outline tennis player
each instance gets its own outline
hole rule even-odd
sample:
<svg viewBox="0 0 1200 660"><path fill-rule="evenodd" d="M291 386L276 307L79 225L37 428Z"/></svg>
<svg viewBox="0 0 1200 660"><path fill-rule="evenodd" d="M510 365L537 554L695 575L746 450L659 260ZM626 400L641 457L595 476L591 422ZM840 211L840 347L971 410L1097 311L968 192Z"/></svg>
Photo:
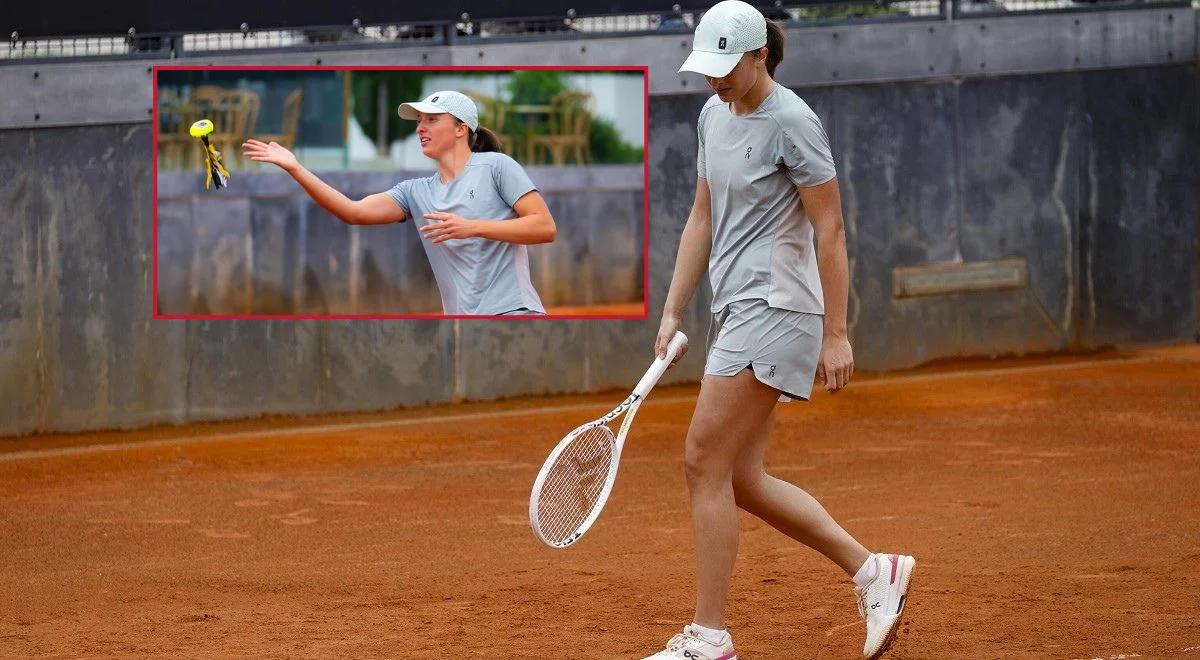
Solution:
<svg viewBox="0 0 1200 660"><path fill-rule="evenodd" d="M808 398L817 373L831 394L847 386L854 369L847 328L848 266L838 184L827 136L817 116L801 98L772 79L783 54L783 31L746 2L726 0L709 9L695 29L693 51L679 70L701 73L715 92L701 110L698 121L697 193L684 229L655 347L661 357L707 266L713 295L705 374L686 440L685 466L692 512L698 591L694 620L653 658L729 660L737 656L726 626L725 606L738 544L738 507L752 513L785 534L827 556L851 577L866 628L865 657L876 657L887 648L899 623L914 562L911 556L872 553L846 531L805 491L764 472L763 457L778 402Z"/></svg>
<svg viewBox="0 0 1200 660"><path fill-rule="evenodd" d="M440 293L445 315L542 315L546 312L531 282L527 245L552 242L556 235L555 223L546 203L522 167L501 151L497 136L479 124L475 101L457 91L440 91L418 102L403 103L397 110L401 118L415 120L422 153L437 162L437 172L428 177L402 181L389 190L353 201L304 168L290 151L274 142L268 144L251 139L243 143L244 152L251 160L276 164L289 173L319 205L348 225L376 225L415 220Z"/></svg>

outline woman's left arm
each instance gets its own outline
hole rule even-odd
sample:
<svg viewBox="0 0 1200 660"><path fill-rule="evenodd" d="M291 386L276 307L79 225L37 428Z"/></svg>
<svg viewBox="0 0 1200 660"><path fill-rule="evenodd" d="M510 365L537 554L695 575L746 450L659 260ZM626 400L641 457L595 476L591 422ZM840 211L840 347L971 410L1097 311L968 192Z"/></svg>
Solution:
<svg viewBox="0 0 1200 660"><path fill-rule="evenodd" d="M479 237L497 241L521 244L536 244L554 242L556 235L556 225L544 199L537 190L532 190L519 198L512 207L519 216L506 221L476 220L465 219L455 214L438 212L428 213L423 217L437 222L420 228L423 235L434 243L440 243L446 240Z"/></svg>
<svg viewBox="0 0 1200 660"><path fill-rule="evenodd" d="M834 393L847 385L853 372L854 362L847 327L847 311L849 287L849 268L838 180L834 178L828 182L810 187L799 187L798 191L805 210L813 226L817 243L818 268L824 297L824 333L818 371L828 392Z"/></svg>

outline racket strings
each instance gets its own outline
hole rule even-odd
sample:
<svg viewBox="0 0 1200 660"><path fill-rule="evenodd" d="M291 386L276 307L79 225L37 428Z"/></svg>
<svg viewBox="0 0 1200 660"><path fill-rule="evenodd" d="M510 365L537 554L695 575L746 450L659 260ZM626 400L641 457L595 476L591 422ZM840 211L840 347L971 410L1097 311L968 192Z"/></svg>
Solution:
<svg viewBox="0 0 1200 660"><path fill-rule="evenodd" d="M538 524L544 538L552 542L564 542L583 524L598 503L611 469L615 439L609 427L601 425L580 433L558 457L548 473L538 500Z"/></svg>

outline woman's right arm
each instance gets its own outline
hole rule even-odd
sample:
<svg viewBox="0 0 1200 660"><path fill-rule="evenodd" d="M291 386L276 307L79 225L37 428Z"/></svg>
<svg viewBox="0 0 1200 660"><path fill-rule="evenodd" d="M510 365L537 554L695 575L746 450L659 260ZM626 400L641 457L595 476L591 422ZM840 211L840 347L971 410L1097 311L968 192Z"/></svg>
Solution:
<svg viewBox="0 0 1200 660"><path fill-rule="evenodd" d="M698 177L694 203L682 233L673 275L669 289L655 345L655 351L658 356L665 356L667 344L680 326L683 314L707 268L712 242L712 225L710 193L706 179ZM675 362L687 352L686 345L676 357Z"/></svg>
<svg viewBox="0 0 1200 660"><path fill-rule="evenodd" d="M249 138L243 145L245 155L254 161L272 163L289 173L319 206L347 224L360 225L388 224L405 220L407 216L403 208L386 193L377 193L356 201L350 199L299 164L293 153L275 142L268 144Z"/></svg>

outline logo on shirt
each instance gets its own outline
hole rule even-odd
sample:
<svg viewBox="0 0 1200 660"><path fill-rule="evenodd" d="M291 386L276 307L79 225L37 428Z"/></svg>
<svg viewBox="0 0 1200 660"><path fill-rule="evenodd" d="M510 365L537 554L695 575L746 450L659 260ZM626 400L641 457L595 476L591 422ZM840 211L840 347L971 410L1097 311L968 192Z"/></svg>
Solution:
<svg viewBox="0 0 1200 660"><path fill-rule="evenodd" d="M775 375L776 367L775 365L771 365L769 370L768 377L772 377Z"/></svg>
<svg viewBox="0 0 1200 660"><path fill-rule="evenodd" d="M719 39L718 48L721 49L725 49L727 41L726 37L720 37Z"/></svg>
<svg viewBox="0 0 1200 660"><path fill-rule="evenodd" d="M469 196L472 200L474 197L474 191L475 190L471 189L469 191Z"/></svg>
<svg viewBox="0 0 1200 660"><path fill-rule="evenodd" d="M746 159L749 159L751 155L752 147L753 146L751 146L747 148L745 156Z"/></svg>

